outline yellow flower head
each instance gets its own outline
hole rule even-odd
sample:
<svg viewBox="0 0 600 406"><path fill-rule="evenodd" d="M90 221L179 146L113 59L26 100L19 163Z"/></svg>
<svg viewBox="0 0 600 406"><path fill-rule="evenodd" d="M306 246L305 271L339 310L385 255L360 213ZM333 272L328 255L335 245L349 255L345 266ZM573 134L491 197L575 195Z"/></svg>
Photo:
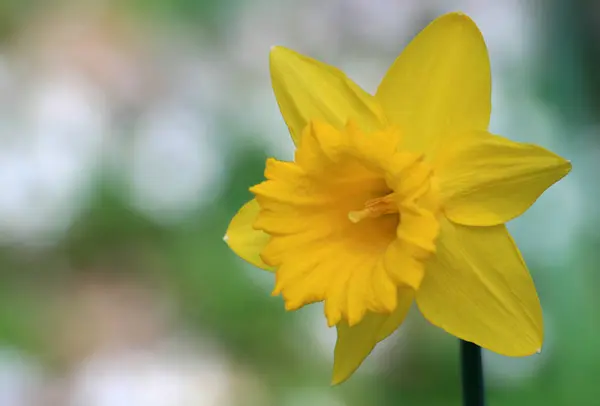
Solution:
<svg viewBox="0 0 600 406"><path fill-rule="evenodd" d="M536 291L524 262L504 223L522 214L547 188L571 171L571 163L548 151L533 145L516 143L488 132L491 107L491 84L489 60L485 43L476 25L465 14L453 13L439 18L422 31L406 48L387 73L374 96L363 91L339 70L281 47L272 48L270 60L273 90L297 148L293 163L267 159L264 182L250 188L256 198L245 205L233 219L226 234L226 242L239 256L262 268L275 272L275 295L282 295L287 310L292 310L322 300L328 325L337 327L333 380L337 384L350 376L379 341L390 335L403 321L414 299L423 315L435 325L460 338L507 356L524 356L540 351L543 339L542 313Z"/></svg>

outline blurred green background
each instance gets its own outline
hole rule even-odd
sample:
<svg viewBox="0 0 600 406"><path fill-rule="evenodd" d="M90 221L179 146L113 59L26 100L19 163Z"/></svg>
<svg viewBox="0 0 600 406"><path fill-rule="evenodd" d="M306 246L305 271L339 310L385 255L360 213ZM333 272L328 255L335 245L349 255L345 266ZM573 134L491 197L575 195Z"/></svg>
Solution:
<svg viewBox="0 0 600 406"><path fill-rule="evenodd" d="M458 9L468 13L478 23L488 43L494 76L492 131L520 141L538 143L573 161L574 172L544 195L525 216L509 224L536 280L545 314L546 342L542 354L518 360L484 353L489 405L600 405L600 316L600 277L596 265L600 259L600 207L598 203L600 76L600 3L594 1L392 0L112 0L0 0L0 406L253 406L460 405L458 341L431 326L415 311L400 331L380 345L356 375L343 386L329 387L335 331L327 328L318 305L287 315L279 298L271 298L272 276L240 261L221 241L230 218L249 197L248 187L261 180L265 157L290 158L293 147L271 91L268 70L269 46L282 44L342 68L365 89L373 92L386 69L411 37L437 15Z"/></svg>

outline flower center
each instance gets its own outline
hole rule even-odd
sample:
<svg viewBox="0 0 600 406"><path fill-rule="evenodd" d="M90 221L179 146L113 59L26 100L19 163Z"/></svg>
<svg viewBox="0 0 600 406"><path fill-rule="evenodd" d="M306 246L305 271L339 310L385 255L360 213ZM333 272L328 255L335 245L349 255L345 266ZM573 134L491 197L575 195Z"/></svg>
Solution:
<svg viewBox="0 0 600 406"><path fill-rule="evenodd" d="M351 326L359 323L368 312L391 314L397 306L398 289L418 289L424 274L425 261L434 251L439 226L436 218L438 199L431 180L432 171L421 155L402 149L400 132L395 127L368 133L350 122L344 130L314 121L306 127L292 163L268 159L265 171L266 181L251 188L261 209L253 227L270 235L269 241L261 253L261 259L268 265L276 268L274 295L282 294L287 310L294 310L311 303L325 301L324 308L330 327L344 320Z"/></svg>
<svg viewBox="0 0 600 406"><path fill-rule="evenodd" d="M364 209L357 211L351 211L348 213L348 217L351 222L356 224L362 220L369 218L376 218L383 215L399 213L399 209L395 202L395 194L393 193L387 194L389 195L368 200L364 205Z"/></svg>

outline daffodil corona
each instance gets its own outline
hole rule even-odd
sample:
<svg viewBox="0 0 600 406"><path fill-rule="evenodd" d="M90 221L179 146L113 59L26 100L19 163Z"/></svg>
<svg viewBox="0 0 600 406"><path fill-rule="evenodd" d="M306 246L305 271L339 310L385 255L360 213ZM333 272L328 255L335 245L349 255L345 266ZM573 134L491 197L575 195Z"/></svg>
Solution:
<svg viewBox="0 0 600 406"><path fill-rule="evenodd" d="M297 147L293 163L267 159L265 181L249 189L256 196L237 213L227 230L226 241L235 252L252 264L275 273L274 295L282 295L287 310L295 310L310 303L323 302L328 325L337 327L333 383L343 382L354 372L377 343L389 336L402 322L414 300L429 322L460 338L507 356L526 356L541 350L543 338L542 314L535 287L522 258L504 224L523 213L547 188L570 172L571 163L540 147L514 142L487 132L491 109L491 80L488 54L482 36L473 21L463 14L453 13L439 18L417 35L390 68L374 96L363 91L339 70L281 47L272 48L270 60L273 88L282 113Z"/></svg>

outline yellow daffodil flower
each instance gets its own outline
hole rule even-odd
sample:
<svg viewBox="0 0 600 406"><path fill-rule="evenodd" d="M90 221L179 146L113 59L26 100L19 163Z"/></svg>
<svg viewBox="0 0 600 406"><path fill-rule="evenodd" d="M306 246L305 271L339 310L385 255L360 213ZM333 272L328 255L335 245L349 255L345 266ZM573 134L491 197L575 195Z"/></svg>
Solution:
<svg viewBox="0 0 600 406"><path fill-rule="evenodd" d="M413 39L387 72L374 97L361 89L339 70L285 48L275 46L269 54L273 91L297 149L293 163L267 159L264 182L250 188L255 197L235 215L224 238L233 251L250 263L275 273L274 295L282 295L287 310L294 310L311 303L323 302L328 326L336 326L338 335L334 356L333 384L347 380L377 344L398 329L414 300L426 320L459 338L506 356L527 356L540 350L543 342L542 312L534 284L523 260L504 223L524 213L545 190L571 170L571 163L539 146L514 142L487 132L491 109L491 80L488 54L482 35L473 21L464 14L452 13L438 18Z"/></svg>

